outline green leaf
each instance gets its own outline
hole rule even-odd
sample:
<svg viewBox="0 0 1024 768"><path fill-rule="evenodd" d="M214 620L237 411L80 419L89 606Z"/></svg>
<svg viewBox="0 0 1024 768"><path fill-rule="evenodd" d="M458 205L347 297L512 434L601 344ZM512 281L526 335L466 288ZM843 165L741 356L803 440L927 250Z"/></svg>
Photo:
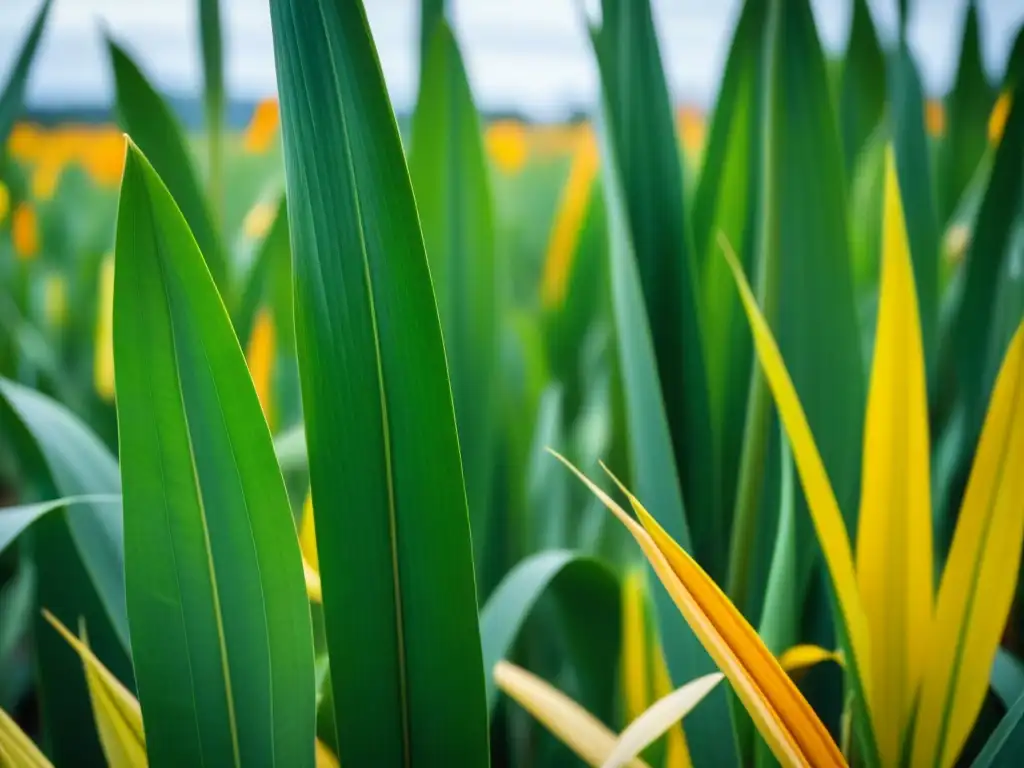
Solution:
<svg viewBox="0 0 1024 768"><path fill-rule="evenodd" d="M498 693L493 676L495 664L509 656L524 624L538 602L550 589L557 602L559 617L567 637L582 689L581 703L590 711L607 722L618 680L616 674L620 645L620 589L617 577L599 560L565 550L547 550L526 558L510 571L494 591L481 611L480 622L487 687L488 711L493 712ZM548 454L544 454L551 463L555 463Z"/></svg>
<svg viewBox="0 0 1024 768"><path fill-rule="evenodd" d="M435 29L444 18L445 12L446 0L420 0L419 29L420 34L419 41L420 66L418 70L421 74L421 81L425 76L432 37Z"/></svg>
<svg viewBox="0 0 1024 768"><path fill-rule="evenodd" d="M631 466L631 486L670 536L689 552L694 552L676 468L661 387L657 376L654 349L620 190L612 147L605 141L602 147L604 189L609 230L610 286L625 409L625 417ZM683 618L667 591L659 588L654 594L666 661L672 681L679 686L716 668L713 662ZM713 700L696 711L687 732L694 754L728 764L733 758L724 697Z"/></svg>
<svg viewBox="0 0 1024 768"><path fill-rule="evenodd" d="M725 570L726 522L719 509L718 451L712 431L700 311L696 261L684 210L683 181L673 115L648 0L602 0L601 26L590 31L599 70L608 131L614 151L643 300L650 325L658 371L684 498L691 509L690 525L696 557L714 578Z"/></svg>
<svg viewBox="0 0 1024 768"><path fill-rule="evenodd" d="M937 357L939 288L939 227L936 217L928 141L924 123L924 97L918 72L909 48L903 43L894 53L890 66L890 100L892 137L901 199L911 253L929 390L934 388Z"/></svg>
<svg viewBox="0 0 1024 768"><path fill-rule="evenodd" d="M939 222L947 222L969 182L987 146L987 129L990 112L995 100L995 93L986 76L982 56L978 11L974 0L969 0L966 6L958 68L954 85L945 101L946 131L938 149L937 174L937 201Z"/></svg>
<svg viewBox="0 0 1024 768"><path fill-rule="evenodd" d="M454 413L437 310L415 204L397 127L362 3L349 0L271 0L271 13L281 110L295 286L295 323L332 682L342 765L486 765L489 751L483 673L468 517Z"/></svg>
<svg viewBox="0 0 1024 768"><path fill-rule="evenodd" d="M208 152L208 180L209 195L214 211L221 211L224 203L223 180L224 176L223 159L225 104L220 0L198 0L199 26L204 80L205 136Z"/></svg>
<svg viewBox="0 0 1024 768"><path fill-rule="evenodd" d="M25 91L29 75L48 15L52 4L51 0L44 0L40 6L27 35L14 59L7 82L0 93L0 147L6 147L8 138L13 127L22 110Z"/></svg>
<svg viewBox="0 0 1024 768"><path fill-rule="evenodd" d="M440 317L453 397L466 487L475 560L479 567L485 562L489 528L493 471L495 460L496 385L498 300L491 191L479 120L458 46L449 26L441 19L436 23L422 76L418 103L413 117L409 166Z"/></svg>
<svg viewBox="0 0 1024 768"><path fill-rule="evenodd" d="M848 179L852 174L860 152L882 118L885 105L886 85L886 64L866 0L854 0L850 36L842 71L838 103L845 167Z"/></svg>
<svg viewBox="0 0 1024 768"><path fill-rule="evenodd" d="M136 671L150 757L154 765L235 765L265 763L312 766L315 729L313 643L300 554L289 502L267 428L236 337L203 257L170 193L139 149L129 144L121 193L115 254L114 346L125 526L127 600Z"/></svg>
<svg viewBox="0 0 1024 768"><path fill-rule="evenodd" d="M49 512L75 505L82 505L97 506L101 504L120 503L120 495L85 495L79 496L65 497L44 502L6 507L0 507L0 554L37 520Z"/></svg>
<svg viewBox="0 0 1024 768"><path fill-rule="evenodd" d="M757 250L757 225L760 214L764 72L764 28L769 4L752 0L745 3L735 31L713 120L702 171L693 202L694 238L702 275L703 315L712 424L721 453L722 510L732 510L737 489L752 361L751 336L726 264L719 254L718 233L723 234L737 253L750 280Z"/></svg>
<svg viewBox="0 0 1024 768"><path fill-rule="evenodd" d="M66 497L82 497L98 494L119 494L121 489L117 461L94 433L64 406L42 394L5 379L0 379L0 395L32 438L57 492ZM120 505L83 500L83 507L67 517L67 525L83 565L124 648L129 650L129 639L124 576L124 535Z"/></svg>
<svg viewBox="0 0 1024 768"><path fill-rule="evenodd" d="M1024 747L1024 694L1022 694L1008 711L988 740L982 750L972 764L973 768L994 768L1016 764Z"/></svg>
<svg viewBox="0 0 1024 768"><path fill-rule="evenodd" d="M992 666L990 682L992 690L1006 708L1010 709L1019 697L1024 694L1024 664L1004 648L1000 647L997 651Z"/></svg>
<svg viewBox="0 0 1024 768"><path fill-rule="evenodd" d="M174 198L195 238L219 289L224 293L229 275L226 255L215 222L201 188L181 127L166 101L159 94L123 48L108 38L108 46L115 83L115 107L120 125L152 163Z"/></svg>

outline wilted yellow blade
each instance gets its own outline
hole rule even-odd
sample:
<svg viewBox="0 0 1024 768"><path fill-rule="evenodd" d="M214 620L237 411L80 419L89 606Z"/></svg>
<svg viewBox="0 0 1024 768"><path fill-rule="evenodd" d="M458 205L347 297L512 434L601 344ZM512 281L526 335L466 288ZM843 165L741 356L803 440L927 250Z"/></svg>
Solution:
<svg viewBox="0 0 1024 768"><path fill-rule="evenodd" d="M925 671L915 729L912 757L913 766L952 766L977 718L987 690L990 670L1011 606L1020 565L1024 518L1024 322L1017 328L1002 364L995 383L936 602L930 657Z"/></svg>
<svg viewBox="0 0 1024 768"><path fill-rule="evenodd" d="M905 729L909 726L932 632L933 568L927 394L923 349L915 284L892 146L886 148L880 290L875 343L864 432L861 493L856 555L858 585L868 623L872 660L870 712L880 755L884 764L898 764Z"/></svg>
<svg viewBox="0 0 1024 768"><path fill-rule="evenodd" d="M141 711L138 702L132 694L95 656L89 648L83 629L81 639L74 636L57 618L44 609L43 613L48 622L64 637L81 658L98 733L104 753L111 768L145 768L148 764Z"/></svg>
<svg viewBox="0 0 1024 768"><path fill-rule="evenodd" d="M51 763L5 711L0 708L0 766L9 766L13 768L53 768Z"/></svg>
<svg viewBox="0 0 1024 768"><path fill-rule="evenodd" d="M613 752L605 762L603 768L619 768L641 752L672 728L677 727L682 719L692 711L723 678L722 673L718 672L700 677L678 688L659 695L658 700L639 716L633 720L620 736ZM780 665L788 672L809 668L825 661L838 660L838 653L813 645L798 645L787 650L778 659ZM671 759L666 757L666 764L671 765Z"/></svg>
<svg viewBox="0 0 1024 768"><path fill-rule="evenodd" d="M319 572L313 568L305 558L303 558L303 566L306 589L309 600L316 603L322 603L322 586Z"/></svg>
<svg viewBox="0 0 1024 768"><path fill-rule="evenodd" d="M246 352L246 360L254 387L268 424L273 429L274 424L273 393L273 376L276 357L276 335L273 318L268 310L262 308L257 312Z"/></svg>
<svg viewBox="0 0 1024 768"><path fill-rule="evenodd" d="M622 648L622 689L626 720L631 721L647 709L650 703L650 683L647 653L646 621L644 605L645 585L645 576L642 570L637 569L630 572L623 581L622 596L623 625Z"/></svg>
<svg viewBox="0 0 1024 768"><path fill-rule="evenodd" d="M843 623L855 657L852 661L853 674L858 674L869 705L873 701L869 637L867 619L859 591L850 542L841 512L800 402L771 331L759 309L741 268L724 237L720 239L725 257L733 273L750 326L758 357L788 437L819 544L823 552L839 607Z"/></svg>
<svg viewBox="0 0 1024 768"><path fill-rule="evenodd" d="M697 637L729 681L775 756L784 765L834 766L846 763L830 735L799 691L748 623L702 569L664 531L635 498L622 485L643 525L638 524L610 497L564 458L554 454L571 469L629 530Z"/></svg>
<svg viewBox="0 0 1024 768"><path fill-rule="evenodd" d="M303 508L302 518L299 533L300 548L303 556L309 565L314 571L319 572L319 566L318 553L315 535L315 524L311 493L307 493Z"/></svg>
<svg viewBox="0 0 1024 768"><path fill-rule="evenodd" d="M318 738L315 743L315 764L316 768L340 768L340 764L338 759L324 743Z"/></svg>
<svg viewBox="0 0 1024 768"><path fill-rule="evenodd" d="M587 764L596 767L601 766L614 747L616 740L615 734L596 718L571 699L536 676L517 666L505 661L499 661L494 668L494 678L497 686L533 716L561 741L567 745ZM635 759L629 765L633 768L650 768L643 760Z"/></svg>
<svg viewBox="0 0 1024 768"><path fill-rule="evenodd" d="M592 129L587 125L580 128L579 137L567 180L560 199L542 273L541 300L544 307L549 309L560 306L564 301L574 258L586 216L592 188L599 166L599 154Z"/></svg>

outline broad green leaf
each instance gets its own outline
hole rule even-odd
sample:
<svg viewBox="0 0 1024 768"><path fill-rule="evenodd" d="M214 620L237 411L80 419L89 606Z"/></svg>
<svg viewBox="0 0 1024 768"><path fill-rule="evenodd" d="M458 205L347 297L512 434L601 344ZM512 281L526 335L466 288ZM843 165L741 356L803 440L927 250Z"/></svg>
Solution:
<svg viewBox="0 0 1024 768"><path fill-rule="evenodd" d="M847 177L851 176L857 163L860 152L882 118L885 106L886 84L886 66L867 0L854 0L849 40L842 69L838 106L843 152Z"/></svg>
<svg viewBox="0 0 1024 768"><path fill-rule="evenodd" d="M491 193L479 121L458 46L450 27L440 19L434 29L421 80L419 99L413 116L409 166L441 322L458 430L474 550L474 561L482 566L486 562L495 457L497 342L499 306Z"/></svg>
<svg viewBox="0 0 1024 768"><path fill-rule="evenodd" d="M852 280L842 151L821 47L808 0L773 0L768 26L770 45L768 83L765 197L762 225L765 233L759 277L772 286L771 295L763 296L769 321L835 492L849 531L854 527L864 401L863 364ZM796 516L802 556L798 588L806 592L816 559L805 513L806 501L801 498Z"/></svg>
<svg viewBox="0 0 1024 768"><path fill-rule="evenodd" d="M563 459L566 464L631 533L680 611L737 694L775 755L783 764L816 765L845 765L843 756L822 723L782 668L751 627L705 572L666 532L635 497L613 477L622 492L627 495L639 523L631 517L613 500L577 469Z"/></svg>
<svg viewBox="0 0 1024 768"><path fill-rule="evenodd" d="M224 170L223 166L225 105L224 65L220 0L198 0L199 31L203 68L205 123L205 137L208 153L207 169L209 196L214 212L222 213L224 202Z"/></svg>
<svg viewBox="0 0 1024 768"><path fill-rule="evenodd" d="M945 100L946 130L938 151L937 196L939 222L947 221L971 178L985 149L987 141L987 127L990 110L995 100L995 91L988 81L984 68L978 11L975 1L969 0L966 4L958 67L953 89Z"/></svg>
<svg viewBox="0 0 1024 768"><path fill-rule="evenodd" d="M419 69L421 81L427 68L427 61L432 38L435 29L445 16L446 0L419 0Z"/></svg>
<svg viewBox="0 0 1024 768"><path fill-rule="evenodd" d="M328 643L341 764L485 764L488 758L487 716L468 517L454 413L437 310L415 204L399 136L362 3L349 0L271 0L271 14L281 109L295 288L295 322Z"/></svg>
<svg viewBox="0 0 1024 768"><path fill-rule="evenodd" d="M26 86L35 56L48 16L53 0L43 0L29 29L12 63L7 81L0 92L0 147L6 147L8 138L13 127L22 110Z"/></svg>
<svg viewBox="0 0 1024 768"><path fill-rule="evenodd" d="M66 497L45 502L0 508L0 554L38 519L47 513L60 509L77 505L85 505L96 506L113 503L119 505L121 500L119 495L85 495L76 497Z"/></svg>
<svg viewBox="0 0 1024 768"><path fill-rule="evenodd" d="M655 352L627 221L618 183L617 168L613 160L604 164L603 180L609 233L609 278L620 373L622 380L626 430L632 482L657 511L659 521L684 548L694 551L686 512L674 460L674 451L656 366ZM712 661L679 615L667 592L657 589L655 596L659 627L671 679L677 685L713 670ZM727 714L723 697L713 706L706 707L694 719L692 750L697 755L714 755L717 760L729 760L731 746L725 733ZM606 156L613 150L606 143L603 147Z"/></svg>
<svg viewBox="0 0 1024 768"><path fill-rule="evenodd" d="M145 768L148 764L142 718L139 704L134 696L102 663L93 653L89 646L84 624L80 624L80 637L76 637L53 615L44 609L44 617L74 650L80 657L84 670L97 728L110 768Z"/></svg>
<svg viewBox="0 0 1024 768"><path fill-rule="evenodd" d="M1018 699L1009 709L972 764L973 768L996 768L1015 764L1024 748L1024 693Z"/></svg>
<svg viewBox="0 0 1024 768"><path fill-rule="evenodd" d="M886 766L899 763L904 734L910 723L932 635L933 568L928 415L925 359L914 276L893 149L886 151L880 299L864 431L862 483L856 545L858 586L868 624L872 674L870 710L881 759Z"/></svg>
<svg viewBox="0 0 1024 768"><path fill-rule="evenodd" d="M127 605L139 692L151 760L162 765L198 764L237 765L266 761L284 765L312 765L315 727L312 637L297 538L286 491L243 356L203 257L170 193L139 148L128 145L118 216L114 311L114 347L125 530Z"/></svg>
<svg viewBox="0 0 1024 768"><path fill-rule="evenodd" d="M0 379L0 397L6 402L34 440L57 493L69 498L99 494L117 494L121 491L117 461L94 433L63 405L42 394L5 379ZM67 524L79 555L113 627L125 650L130 647L125 599L124 560L124 535L120 505L88 502L67 517Z"/></svg>
<svg viewBox="0 0 1024 768"><path fill-rule="evenodd" d="M806 415L777 345L735 258L727 253L753 334L756 351L788 438L811 518L828 570L837 604L837 627L846 655L859 723L861 745L870 764L877 764L879 759L872 730L868 702L873 701L868 619L859 592L851 545L838 502Z"/></svg>
<svg viewBox="0 0 1024 768"><path fill-rule="evenodd" d="M598 768L602 765L615 747L616 737L603 723L570 698L531 673L506 661L499 661L492 671L498 687L525 709L577 754L588 765ZM627 764L632 768L650 768L647 764L638 758Z"/></svg>
<svg viewBox="0 0 1024 768"><path fill-rule="evenodd" d="M906 230L913 267L913 274L929 390L934 383L937 351L939 288L939 229L934 204L931 162L924 122L924 98L919 75L909 48L903 43L892 55L889 74L892 141Z"/></svg>
<svg viewBox="0 0 1024 768"><path fill-rule="evenodd" d="M480 626L487 683L488 709L493 711L497 695L492 671L497 663L508 656L525 622L542 596L551 592L557 601L563 627L571 642L571 648L586 656L572 658L578 672L583 678L581 687L591 708L608 701L615 686L614 667L618 657L619 584L615 576L601 561L564 550L550 550L527 557L508 573L492 594L480 613ZM601 632L593 632L593 626L601 626Z"/></svg>
<svg viewBox="0 0 1024 768"><path fill-rule="evenodd" d="M154 88L126 51L113 41L107 40L115 87L115 108L120 125L152 163L169 190L190 228L219 289L225 292L229 278L227 258L215 220L211 213L197 176L182 129L168 104Z"/></svg>
<svg viewBox="0 0 1024 768"><path fill-rule="evenodd" d="M0 708L0 759L5 765L9 765L13 768L52 768L52 764L24 732L7 712Z"/></svg>
<svg viewBox="0 0 1024 768"><path fill-rule="evenodd" d="M711 422L697 264L684 207L683 182L673 115L651 12L649 0L602 0L600 25L590 30L601 82L603 111L611 152L605 154L604 173L614 161L642 299L639 309L645 309L683 497L692 511L689 522L694 552L714 575L725 571L726 521L719 508L719 481L717 453Z"/></svg>
<svg viewBox="0 0 1024 768"><path fill-rule="evenodd" d="M1024 323L1020 324L1010 345L995 384L936 601L930 653L925 670L916 721L912 756L915 764L953 765L969 734L987 693L989 673L1013 599L1016 578L1020 565L1024 518L1020 513L1020 501L1024 496L1024 477L1018 470L1024 463Z"/></svg>
<svg viewBox="0 0 1024 768"><path fill-rule="evenodd" d="M695 192L692 214L696 254L700 264L703 320L712 424L721 454L722 510L733 510L741 458L752 359L750 335L726 265L718 256L717 238L723 234L736 249L748 275L752 277L758 243L757 223L760 215L765 31L768 3L755 0L745 1L732 41L716 106L700 178Z"/></svg>

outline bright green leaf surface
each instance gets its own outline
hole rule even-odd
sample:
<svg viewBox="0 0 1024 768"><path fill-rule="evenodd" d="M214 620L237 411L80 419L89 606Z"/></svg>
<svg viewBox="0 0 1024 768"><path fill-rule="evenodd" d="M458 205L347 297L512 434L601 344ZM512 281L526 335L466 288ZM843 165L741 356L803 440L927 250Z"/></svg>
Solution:
<svg viewBox="0 0 1024 768"><path fill-rule="evenodd" d="M287 495L244 358L204 260L168 190L139 150L129 145L118 213L114 310L114 344L125 527L127 603L139 693L152 765L312 765L315 727L313 644L300 555Z"/></svg>

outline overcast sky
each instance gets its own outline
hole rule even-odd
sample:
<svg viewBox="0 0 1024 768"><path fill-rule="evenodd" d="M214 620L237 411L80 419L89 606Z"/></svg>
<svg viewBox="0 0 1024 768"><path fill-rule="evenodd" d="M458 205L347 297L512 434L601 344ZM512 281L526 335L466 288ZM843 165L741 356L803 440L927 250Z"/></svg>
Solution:
<svg viewBox="0 0 1024 768"><path fill-rule="evenodd" d="M596 90L596 75L579 14L582 0L452 0L452 15L478 102L486 109L519 109L540 118L557 118L573 107L589 107ZM109 103L111 87L100 31L103 25L130 50L161 90L181 94L195 93L201 76L197 43L196 0L56 0L29 88L29 102L34 105ZM707 105L713 100L740 0L652 0L672 92L676 100ZM221 0L226 28L227 82L232 95L250 98L272 94L275 88L268 0ZM966 0L912 0L911 43L917 55L926 88L932 95L944 92L953 80ZM414 47L418 0L365 0L391 96L400 110L408 106L416 80ZM993 74L1001 72L1018 26L1024 21L1024 0L979 0L986 65ZM4 77L39 0L0 0L0 79ZM814 0L813 5L825 46L836 52L845 46L852 0ZM893 38L896 0L869 0L883 40Z"/></svg>

